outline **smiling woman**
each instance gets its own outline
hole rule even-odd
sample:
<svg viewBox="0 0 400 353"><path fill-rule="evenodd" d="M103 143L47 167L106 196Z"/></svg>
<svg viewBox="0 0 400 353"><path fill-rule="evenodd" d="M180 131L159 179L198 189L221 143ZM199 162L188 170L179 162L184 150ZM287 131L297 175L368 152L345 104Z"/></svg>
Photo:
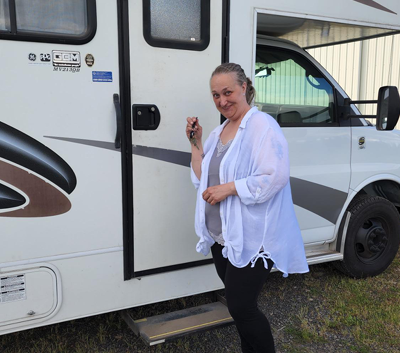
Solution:
<svg viewBox="0 0 400 353"><path fill-rule="evenodd" d="M272 268L276 268L286 276L290 273L303 273L308 271L301 234L294 212L289 181L288 146L277 122L270 116L250 106L254 98L255 90L240 65L229 63L218 66L211 76L210 87L216 108L227 120L221 125L214 129L204 144L204 149L201 141L202 135L202 128L197 118L187 118L186 133L192 144L192 182L198 190L195 219L195 230L200 239L195 250L206 255L211 250L217 272L225 286L228 309L236 324L240 337L243 352L274 352L274 342L268 320L257 308L257 298Z"/></svg>

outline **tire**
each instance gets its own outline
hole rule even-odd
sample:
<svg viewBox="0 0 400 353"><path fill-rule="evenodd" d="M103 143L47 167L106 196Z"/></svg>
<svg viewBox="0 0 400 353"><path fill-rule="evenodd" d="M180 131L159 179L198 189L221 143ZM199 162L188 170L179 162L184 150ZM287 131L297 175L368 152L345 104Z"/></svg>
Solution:
<svg viewBox="0 0 400 353"><path fill-rule="evenodd" d="M347 231L344 252L344 259L335 263L336 267L343 272L348 275L355 278L363 278L377 275L383 272L391 263L395 257L399 248L400 238L400 218L399 213L393 204L389 201L381 197L363 195L354 199L350 204L347 210L351 215Z"/></svg>

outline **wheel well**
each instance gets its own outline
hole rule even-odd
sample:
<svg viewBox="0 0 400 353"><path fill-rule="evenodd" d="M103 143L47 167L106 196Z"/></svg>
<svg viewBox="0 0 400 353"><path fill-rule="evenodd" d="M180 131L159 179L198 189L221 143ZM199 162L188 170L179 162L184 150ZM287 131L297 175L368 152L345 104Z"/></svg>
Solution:
<svg viewBox="0 0 400 353"><path fill-rule="evenodd" d="M353 199L352 202L360 195L379 196L384 198L391 202L396 208L400 214L400 185L394 181L390 180L379 180L367 185L362 189L358 193ZM336 251L340 252L341 248L344 226L345 226L346 214L348 212L345 212L340 225L337 239L336 244Z"/></svg>
<svg viewBox="0 0 400 353"><path fill-rule="evenodd" d="M392 203L397 209L400 213L400 185L392 180L379 180L367 185L359 191L358 195L380 196L386 199Z"/></svg>

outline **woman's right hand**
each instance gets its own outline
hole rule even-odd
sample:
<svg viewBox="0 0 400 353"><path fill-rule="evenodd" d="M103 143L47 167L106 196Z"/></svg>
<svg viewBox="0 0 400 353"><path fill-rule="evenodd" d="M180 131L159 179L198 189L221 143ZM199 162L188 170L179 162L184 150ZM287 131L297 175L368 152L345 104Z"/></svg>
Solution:
<svg viewBox="0 0 400 353"><path fill-rule="evenodd" d="M190 140L191 136L190 137L191 132L195 132L194 133L192 137L196 139L197 143L201 143L202 135L202 128L199 122L198 118L194 117L188 117L187 119L186 134L188 139Z"/></svg>

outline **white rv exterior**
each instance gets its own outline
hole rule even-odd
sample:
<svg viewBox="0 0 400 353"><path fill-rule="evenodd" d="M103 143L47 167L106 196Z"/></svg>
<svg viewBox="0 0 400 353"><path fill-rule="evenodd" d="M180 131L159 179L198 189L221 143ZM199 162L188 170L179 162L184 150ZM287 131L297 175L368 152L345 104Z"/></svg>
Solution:
<svg viewBox="0 0 400 353"><path fill-rule="evenodd" d="M223 61L239 62L260 88L269 78L257 76L257 49L280 50L300 58L323 76L334 94L347 99L346 94L324 68L300 47L317 46L388 34L400 29L400 3L395 0L372 1L368 0L306 1L290 0L280 3L268 0L176 1L164 9L159 1L108 1L80 0L48 13L42 0L35 0L26 7L7 0L0 3L0 227L0 334L7 333L218 289L223 287L210 260L195 252L194 216L195 194L189 178L189 146L184 134L186 116L198 116L207 134L221 121L209 93L209 75ZM341 124L337 114L331 113L329 126L321 124L282 126L290 145L291 179L296 211L310 263L347 259L349 246L347 230L353 227L348 206L359 193L387 198L392 205L400 206L400 161L396 160L400 137L397 131L378 131L359 118L354 126ZM255 104L277 118L289 112L285 102L270 103L266 92ZM397 250L400 234L387 230L391 248ZM283 66L277 61L270 61L275 75ZM39 8L36 17L29 17L30 5ZM265 36L272 35L294 41L299 45ZM337 96L328 107L337 112ZM309 106L320 107L318 98ZM288 105L302 109L298 101ZM376 228L387 228L383 220ZM400 229L398 222L392 228Z"/></svg>

